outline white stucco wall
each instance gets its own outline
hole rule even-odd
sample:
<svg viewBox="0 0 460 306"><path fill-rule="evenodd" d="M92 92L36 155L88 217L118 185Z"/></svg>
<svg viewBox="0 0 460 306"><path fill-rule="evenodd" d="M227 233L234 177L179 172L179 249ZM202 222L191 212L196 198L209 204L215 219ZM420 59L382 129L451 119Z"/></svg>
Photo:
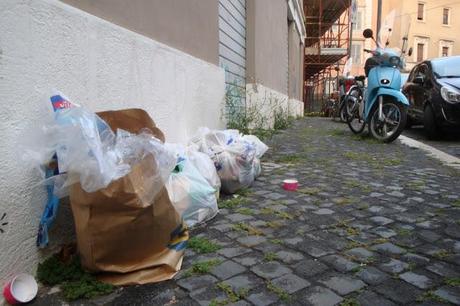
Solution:
<svg viewBox="0 0 460 306"><path fill-rule="evenodd" d="M304 110L304 103L295 99L291 99L286 95L259 83L248 83L246 86L246 106L251 116L256 116L256 123L251 126L252 128L259 127L270 129L274 127L275 119L274 120L275 112L281 111L287 116L299 117L303 116ZM261 124L261 127L256 125Z"/></svg>
<svg viewBox="0 0 460 306"><path fill-rule="evenodd" d="M147 110L160 128L164 131L169 142L185 141L199 126L222 127L221 110L225 92L224 73L221 68L198 59L54 0L0 0L0 100L2 107L0 114L0 217L6 212L6 218L0 221L0 225L4 232L0 234L0 285L13 274L21 271L34 272L36 264L42 255L35 247L37 225L44 205L45 198L42 188L31 187L39 180L30 169L24 166L18 158L17 145L21 134L31 122L39 122L41 117L49 110L42 98L53 88L60 90L74 101L96 111L137 107ZM60 238L55 235L50 238L58 242Z"/></svg>

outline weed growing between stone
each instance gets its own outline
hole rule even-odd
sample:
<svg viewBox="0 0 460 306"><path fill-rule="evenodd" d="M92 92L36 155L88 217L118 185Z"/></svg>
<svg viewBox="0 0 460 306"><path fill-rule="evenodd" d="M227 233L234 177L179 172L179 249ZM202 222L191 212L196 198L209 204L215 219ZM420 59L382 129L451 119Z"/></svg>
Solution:
<svg viewBox="0 0 460 306"><path fill-rule="evenodd" d="M66 300L74 300L82 298L89 299L97 296L109 294L115 290L114 286L109 284L103 283L97 280L95 276L84 270L81 266L80 261L78 256L75 256L67 263L62 262L57 255L53 255L38 266L37 275L37 279L43 284L52 286L59 285Z"/></svg>
<svg viewBox="0 0 460 306"><path fill-rule="evenodd" d="M262 231L260 229L245 223L241 222L233 225L232 227L234 231L243 232L247 233L248 235L252 235L259 236L264 235Z"/></svg>
<svg viewBox="0 0 460 306"><path fill-rule="evenodd" d="M271 252L267 252L264 256L264 261L269 262L274 261L278 259L278 255L275 253Z"/></svg>
<svg viewBox="0 0 460 306"><path fill-rule="evenodd" d="M274 293L283 301L288 301L290 298L289 293L284 290L274 285L269 281L266 284L268 290Z"/></svg>
<svg viewBox="0 0 460 306"><path fill-rule="evenodd" d="M217 259L213 259L215 260L204 261L191 264L193 265L185 272L185 276L187 277L198 274L205 274L210 272L212 268L221 263L221 261Z"/></svg>
<svg viewBox="0 0 460 306"><path fill-rule="evenodd" d="M193 237L189 239L188 244L188 248L189 248L198 253L204 254L205 253L211 253L216 251L220 249L219 245L205 238L199 237Z"/></svg>

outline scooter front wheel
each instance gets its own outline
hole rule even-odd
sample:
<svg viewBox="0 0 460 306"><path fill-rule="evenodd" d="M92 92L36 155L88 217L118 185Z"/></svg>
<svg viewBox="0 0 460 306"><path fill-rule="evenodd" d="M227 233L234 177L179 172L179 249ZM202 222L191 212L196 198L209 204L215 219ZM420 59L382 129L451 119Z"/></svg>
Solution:
<svg viewBox="0 0 460 306"><path fill-rule="evenodd" d="M378 105L374 109L371 115L369 126L369 132L373 137L382 142L389 143L395 140L402 132L406 124L407 116L407 108L402 104L398 102L394 101L384 101L382 107L382 116L380 119L379 113L379 109Z"/></svg>

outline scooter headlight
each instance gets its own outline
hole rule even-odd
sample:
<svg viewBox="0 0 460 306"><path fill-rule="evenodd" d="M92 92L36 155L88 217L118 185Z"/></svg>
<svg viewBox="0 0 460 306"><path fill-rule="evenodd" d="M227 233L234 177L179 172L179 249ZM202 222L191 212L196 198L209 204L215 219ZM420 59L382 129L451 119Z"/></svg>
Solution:
<svg viewBox="0 0 460 306"><path fill-rule="evenodd" d="M394 56L390 57L389 61L392 66L399 66L400 64L400 58L397 56Z"/></svg>

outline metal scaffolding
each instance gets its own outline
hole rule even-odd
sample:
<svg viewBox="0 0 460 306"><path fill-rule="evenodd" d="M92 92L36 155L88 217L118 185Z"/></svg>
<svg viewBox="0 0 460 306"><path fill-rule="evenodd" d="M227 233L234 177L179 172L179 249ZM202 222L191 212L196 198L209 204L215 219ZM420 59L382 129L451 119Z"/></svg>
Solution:
<svg viewBox="0 0 460 306"><path fill-rule="evenodd" d="M352 0L304 0L304 9L306 16L306 25L307 35L305 43L304 82L304 92L303 94L306 112L320 111L324 105L326 100L331 92L336 90L337 73L342 70L347 56L350 52L349 40L351 28L351 8Z"/></svg>

